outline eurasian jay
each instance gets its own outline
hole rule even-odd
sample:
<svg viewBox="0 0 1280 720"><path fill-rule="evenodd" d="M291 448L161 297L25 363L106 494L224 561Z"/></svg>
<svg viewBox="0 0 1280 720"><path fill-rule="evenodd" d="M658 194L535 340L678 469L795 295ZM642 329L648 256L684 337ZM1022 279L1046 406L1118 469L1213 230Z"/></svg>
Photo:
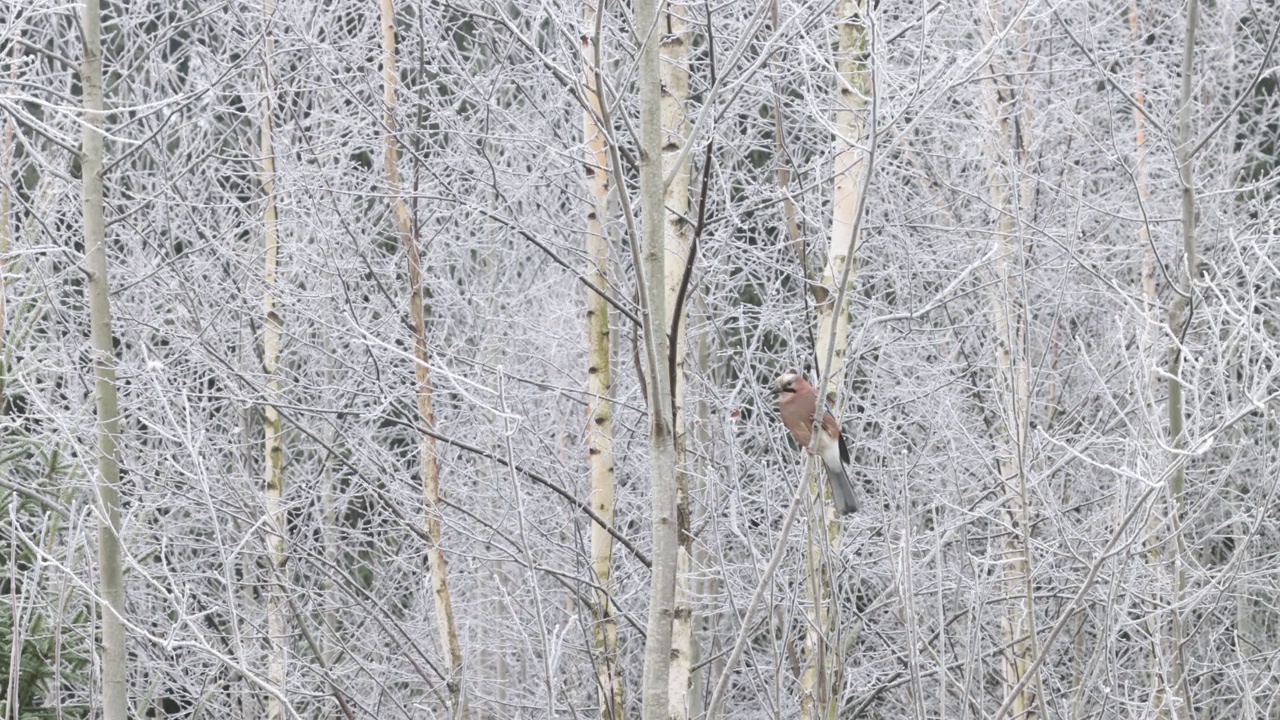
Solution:
<svg viewBox="0 0 1280 720"><path fill-rule="evenodd" d="M789 370L777 378L773 392L777 396L781 419L795 441L808 452L812 452L810 445L814 411L816 407L818 395L816 388L808 382L802 374L794 370ZM853 486L844 468L844 463L849 461L848 448L835 417L829 412L824 412L822 428L816 447L816 453L823 461L837 511L842 515L856 512L858 508Z"/></svg>

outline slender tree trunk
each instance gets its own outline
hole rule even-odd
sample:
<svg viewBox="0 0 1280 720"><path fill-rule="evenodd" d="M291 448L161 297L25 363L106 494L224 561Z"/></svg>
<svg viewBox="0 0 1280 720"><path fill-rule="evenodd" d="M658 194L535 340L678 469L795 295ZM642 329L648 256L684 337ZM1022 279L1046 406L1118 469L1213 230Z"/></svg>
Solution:
<svg viewBox="0 0 1280 720"><path fill-rule="evenodd" d="M865 145L865 113L871 77L864 56L870 45L861 0L842 0L836 4L835 93L834 183L830 245L821 278L822 291L817 294L816 357L819 364L831 353L831 366L823 393L824 401L836 417L841 417L839 389L843 387L849 330L848 291L840 308L836 307L840 281L847 273L851 281L857 271L859 240L854 231L860 196L865 192L866 165L869 148ZM823 509L812 517L806 543L806 625L800 687L800 717L805 720L834 717L839 705L841 666L836 638L839 623L833 611L830 560L838 540L839 524L825 500L818 507ZM808 479L821 498L830 497L824 471L817 468ZM824 368L816 367L813 372L820 375Z"/></svg>
<svg viewBox="0 0 1280 720"><path fill-rule="evenodd" d="M1183 246L1183 261L1180 275L1182 285L1170 308L1168 325L1173 334L1168 363L1168 435L1174 449L1181 450L1186 446L1183 388L1181 377L1182 356L1190 325L1194 290L1194 279L1198 270L1196 239L1196 203L1191 142L1191 118L1195 45L1199 21L1199 0L1188 0L1177 135L1178 178L1181 189L1181 218ZM1170 665L1169 691L1177 696L1160 711L1184 719L1192 717L1192 700L1185 676L1186 669L1181 611L1179 607L1186 582L1184 566L1186 547L1183 533L1185 464L1179 464L1169 480L1168 494L1172 546L1171 599L1169 604L1171 616L1170 635L1163 638L1166 648L1164 653Z"/></svg>
<svg viewBox="0 0 1280 720"><path fill-rule="evenodd" d="M713 471L713 463L706 458L712 447L709 430L711 423L709 403L704 399L697 402L697 417L692 435L696 447L701 449L694 462L695 472L690 473L689 497L706 498L707 487L705 480ZM689 681L690 689L688 704L690 718L703 718L707 698L704 692L707 678L715 676L715 667L693 670ZM695 669L700 665L704 654L700 638L704 643L713 622L712 613L705 612L692 618L692 624L689 662ZM707 332L700 332L694 338L694 356L700 377L707 377L710 370L710 345ZM716 596L716 578L708 573L700 573L690 583L693 597L705 598ZM711 560L706 542L692 543L690 567L695 570L709 567ZM698 316L707 317L705 303L700 301ZM690 512L690 527L694 524Z"/></svg>
<svg viewBox="0 0 1280 720"><path fill-rule="evenodd" d="M10 215L11 207L11 164L13 152L14 121L11 116L6 119L3 137L3 147L0 151L0 412L3 412L4 399L7 388L8 352L6 317L7 274L12 228ZM17 63L15 63L10 76L11 81L16 77ZM19 47L15 44L14 49L16 54Z"/></svg>
<svg viewBox="0 0 1280 720"><path fill-rule="evenodd" d="M649 610L642 677L642 712L645 720L665 720L668 712L668 688L671 660L678 536L675 439L673 434L671 380L667 363L669 343L665 296L664 183L662 160L661 79L659 56L661 29L657 25L656 0L636 0L634 27L642 47L639 52L641 248L643 259L636 269L644 295L643 318L647 361L650 426L650 463L652 518L652 560Z"/></svg>
<svg viewBox="0 0 1280 720"><path fill-rule="evenodd" d="M3 146L0 150L0 422L4 421L8 349L5 318L7 289L6 274L11 240L10 235L11 183L10 174L13 145L14 122L12 117L7 117L3 136ZM22 709L19 689L24 640L19 619L19 584L12 575L17 571L17 542L11 542L8 558L10 593L11 632L9 638L10 650L8 684L5 691L4 716L7 720L20 718ZM10 492L11 531L16 537L18 530L16 518L19 499L18 494ZM11 85L16 76L17 63L14 63L10 76ZM15 43L15 56L19 47Z"/></svg>
<svg viewBox="0 0 1280 720"><path fill-rule="evenodd" d="M383 119L385 148L384 162L396 231L406 249L408 261L408 289L410 322L413 334L418 421L425 428L433 428L435 424L432 406L432 390L429 374L429 357L423 303L421 260L417 245L415 228L402 195L398 163L395 114L397 85L395 18L392 0L380 0L380 11L383 40L382 70L384 97ZM433 601L442 654L448 677L448 690L454 706L454 717L466 718L469 714L462 670L462 657L447 577L447 566L442 547L442 518L435 439L424 432L420 434L421 472L426 510L425 522L429 539L428 556Z"/></svg>
<svg viewBox="0 0 1280 720"><path fill-rule="evenodd" d="M1025 346L1027 317L1021 280L1022 262L1018 220L1023 202L1029 198L1029 192L1020 192L1014 177L1015 169L1024 163L1027 150L1029 114L1027 97L1022 98L1024 114L1019 118L1014 86L997 53L991 62L985 102L993 127L988 145L988 176L990 203L998 215L993 233L996 250L993 266L996 281L992 289L993 346L996 368L995 386L997 405L995 430L1001 493L1006 500L1002 519L1007 529L1004 536L1003 583L1008 601L1002 620L1003 643L1002 672L1006 695L1013 690L1027 673L1035 654L1034 593L1031 579L1030 522L1027 488L1027 450L1030 398L1029 355ZM1010 716L1029 719L1038 717L1037 693L1038 682L1025 683L1012 704ZM999 0L992 2L993 36L999 29Z"/></svg>
<svg viewBox="0 0 1280 720"><path fill-rule="evenodd" d="M813 280L809 266L805 245L790 188L791 160L787 151L786 136L782 108L783 91L776 79L778 73L774 73L774 94L776 98L773 108L775 157L776 157L776 177L779 188L783 195L782 202L783 214L788 239L791 243L795 252L804 278L809 281L807 284L816 301L822 302L825 298L827 290ZM770 10L770 31L776 30L779 24L780 0L773 0ZM836 147L837 155L842 148ZM840 95L840 87L835 92Z"/></svg>
<svg viewBox="0 0 1280 720"><path fill-rule="evenodd" d="M342 605L341 592L330 569L339 567L339 540L338 536L339 514L336 495L337 485L334 464L338 461L327 453L322 462L320 505L320 532L322 536L322 549L325 565L330 571L324 573L320 581L323 610L321 617L322 632L317 633L321 664L331 669L342 647L339 641L341 626L337 609ZM336 387L335 380L336 370L332 345L326 337L322 342L326 350L325 359L327 366L325 372L326 387ZM324 432L324 444L329 448L335 447L339 434L333 425L326 425ZM333 717L333 708L326 708L319 717L324 718ZM331 408L340 406L341 399L334 398Z"/></svg>
<svg viewBox="0 0 1280 720"><path fill-rule="evenodd" d="M494 673L493 704L498 707L504 707L509 701L509 691L513 686L507 647L499 647L494 652ZM509 622L510 615L507 598L514 593L509 589L510 583L505 563L500 559L495 562L494 573L494 582L500 591L495 600L492 611L496 622L503 624ZM486 717L502 717L500 712L491 710Z"/></svg>
<svg viewBox="0 0 1280 720"><path fill-rule="evenodd" d="M837 631L838 621L832 605L832 589L830 581L832 549L838 539L838 523L818 516L806 532L805 554L806 600L804 611L806 618L803 648L803 664L800 674L799 716L804 720L835 717L838 710L840 686ZM809 484L821 490L826 480L811 472Z"/></svg>
<svg viewBox="0 0 1280 720"><path fill-rule="evenodd" d="M84 54L81 71L84 116L81 160L83 216L95 384L94 391L97 416L97 434L98 554L102 625L102 720L126 720L128 716L126 632L123 616L125 609L121 545L119 535L119 469L117 451L119 423L104 221L103 172L104 108L100 0L86 0L83 15Z"/></svg>
<svg viewBox="0 0 1280 720"><path fill-rule="evenodd" d="M283 437L282 418L276 406L281 389L278 367L281 353L282 316L279 311L276 295L279 247L278 220L275 191L275 162L272 139L273 80L271 66L274 49L271 29L274 13L274 0L263 0L264 21L267 25L263 41L263 69L264 95L261 107L260 163L261 182L265 203L263 219L263 367L268 401L263 408L264 463L263 482L268 519L267 530L268 561L270 565L270 588L267 595L268 635L268 681L278 693L285 694L287 679L287 648L285 579L285 517L283 509ZM280 720L283 716L282 700L275 694L267 694L267 719Z"/></svg>
<svg viewBox="0 0 1280 720"><path fill-rule="evenodd" d="M1160 303L1155 286L1155 257L1148 224L1144 222L1139 225L1137 239L1140 256L1140 281L1145 318L1139 340L1142 357L1153 363L1148 367L1156 367L1152 357L1159 320L1158 314ZM1148 615L1147 628L1153 640L1150 659L1151 707L1159 714L1168 702L1169 679L1161 643L1167 632L1167 623L1160 611L1159 602L1143 602ZM1145 213L1149 211L1149 184L1148 180L1144 81L1141 57L1137 55L1137 65L1134 71L1134 133L1135 145L1134 178L1139 202ZM1141 39L1140 16L1136 0L1130 0L1129 8L1130 38L1134 48L1140 47ZM1159 547L1152 542L1152 548L1146 557L1153 572L1158 574L1161 561ZM1164 520L1154 513L1148 523L1148 529L1155 538ZM1153 372L1149 379L1151 409L1154 417L1156 399L1153 395L1159 383Z"/></svg>
<svg viewBox="0 0 1280 720"><path fill-rule="evenodd" d="M678 541L675 598L668 697L669 715L673 720L690 717L689 692L692 679L692 659L694 642L690 577L692 570L692 537L690 530L689 478L685 460L685 426L684 385L687 329L684 317L675 318L676 302L690 249L692 229L689 219L690 168L687 162L672 174L688 141L688 105L689 85L686 4L677 0L665 3L659 17L660 47L663 176L672 178L665 190L664 260L667 327L678 325L677 335L668 339L675 346L671 380L673 391L673 427L676 469L676 509Z"/></svg>
<svg viewBox="0 0 1280 720"><path fill-rule="evenodd" d="M587 426L590 502L592 509L609 524L613 523L615 490L611 391L612 377L609 305L599 293L586 291L588 356L587 385L588 392ZM596 65L599 21L595 0L584 2L582 30L583 82L590 109L583 112L583 136L586 147L585 163L588 193L591 203L585 221L585 244L588 263L586 277L595 287L608 288L608 243L603 226L608 204L609 172L605 133L597 124L601 115L598 69ZM593 609L593 638L595 647L600 720L623 720L624 690L618 659L617 629L612 602L612 537L602 525L593 522L591 530L592 569L598 586Z"/></svg>

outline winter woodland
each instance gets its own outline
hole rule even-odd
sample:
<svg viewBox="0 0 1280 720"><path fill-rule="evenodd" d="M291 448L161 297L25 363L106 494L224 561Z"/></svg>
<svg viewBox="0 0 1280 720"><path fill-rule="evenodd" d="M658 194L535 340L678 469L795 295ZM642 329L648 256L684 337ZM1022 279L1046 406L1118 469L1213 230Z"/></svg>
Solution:
<svg viewBox="0 0 1280 720"><path fill-rule="evenodd" d="M1280 718L1280 94L1280 6L1259 0L728 0L279 0L212 2L2 0L0 16L0 704L3 719L290 718L898 719ZM804 370L844 429L860 511L838 517L817 460L789 439L769 390L786 369Z"/></svg>

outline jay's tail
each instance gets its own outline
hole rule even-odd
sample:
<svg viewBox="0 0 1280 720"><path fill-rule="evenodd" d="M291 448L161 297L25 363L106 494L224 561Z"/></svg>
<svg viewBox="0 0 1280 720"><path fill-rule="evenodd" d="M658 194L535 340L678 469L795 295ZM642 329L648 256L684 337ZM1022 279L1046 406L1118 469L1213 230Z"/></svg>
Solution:
<svg viewBox="0 0 1280 720"><path fill-rule="evenodd" d="M836 509L840 515L844 515L857 512L859 508L853 484L842 465L832 466L824 462Z"/></svg>

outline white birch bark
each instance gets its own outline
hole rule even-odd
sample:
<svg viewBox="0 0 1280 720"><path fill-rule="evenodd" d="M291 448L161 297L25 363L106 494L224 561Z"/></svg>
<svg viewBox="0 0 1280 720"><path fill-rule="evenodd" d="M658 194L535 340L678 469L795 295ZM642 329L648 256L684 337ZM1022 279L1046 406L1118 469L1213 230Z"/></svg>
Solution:
<svg viewBox="0 0 1280 720"><path fill-rule="evenodd" d="M1010 76L997 48L993 54L984 91L987 113L992 124L987 145L987 179L990 204L997 214L992 234L995 248L992 270L996 280L991 291L992 338L995 369L996 420L994 429L1000 487L1006 502L1000 517L1004 528L1002 566L1002 582L1007 599L1000 624L1005 648L1000 657L1005 694L1017 693L1009 709L1012 717L1038 718L1037 682L1022 682L1034 657L1034 592L1031 584L1030 511L1027 490L1027 461L1030 391L1029 359L1026 346L1027 308L1024 299L1019 213L1030 194L1020 187L1015 175L1024 162L1028 142L1029 99L1023 96L1020 108ZM1001 32L999 0L990 5L991 37Z"/></svg>
<svg viewBox="0 0 1280 720"><path fill-rule="evenodd" d="M287 693L287 639L286 618L287 602L284 585L286 556L285 533L282 418L276 406L281 394L279 367L283 324L276 297L279 250L278 216L275 191L275 160L272 142L272 115L274 88L272 75L274 0L263 0L263 16L267 27L263 35L263 99L261 104L260 157L260 180L265 203L263 220L263 367L268 402L263 406L263 484L267 517L267 557L270 568L267 599L268 639L268 681L277 692L266 694L267 720L282 720L283 710L280 695Z"/></svg>
<svg viewBox="0 0 1280 720"><path fill-rule="evenodd" d="M5 394L8 372L9 349L6 318L6 299L8 288L6 275L11 244L11 163L13 151L14 121L9 116L4 123L3 144L0 148L0 422L4 419ZM4 708L5 717L21 717L22 708L19 690L24 640L24 635L19 622L19 588L10 575L10 634L8 640L10 647L8 678ZM11 574L17 568L17 543L10 543L8 562ZM10 517L12 524L16 526L16 520L12 520L16 516L19 499L17 494L10 494ZM10 75L11 85L16 73L16 64ZM13 527L12 532L16 535L17 528ZM15 55L18 48L14 46Z"/></svg>
<svg viewBox="0 0 1280 720"><path fill-rule="evenodd" d="M636 269L643 292L643 318L647 366L650 426L649 453L652 513L652 545L649 607L642 677L642 715L645 720L665 720L668 713L668 691L678 547L678 534L675 437L672 422L671 379L667 364L669 344L665 294L664 188L662 149L660 46L661 37L655 0L638 0L634 6L634 27L641 44L638 67L640 111L639 116L641 228L642 261Z"/></svg>
<svg viewBox="0 0 1280 720"><path fill-rule="evenodd" d="M427 430L435 427L423 300L421 261L412 220L403 197L399 172L395 114L397 85L395 14L392 0L380 0L380 23L382 31L382 51L384 166L396 232L406 251L408 263L408 298L413 347L418 422ZM429 545L427 549L431 590L441 653L448 678L448 689L454 716L464 720L469 716L468 701L462 671L462 656L447 577L447 565L442 546L442 508L439 491L440 479L435 439L424 432L419 432L421 473L426 511L425 521Z"/></svg>
<svg viewBox="0 0 1280 720"><path fill-rule="evenodd" d="M687 327L683 308L679 318L675 317L677 297L690 250L692 227L690 217L690 165L680 161L688 141L688 105L689 87L687 21L688 5L674 0L665 3L659 17L660 47L663 176L672 178L665 190L664 237L664 277L667 327L678 325L678 332L669 340L675 360L671 378L673 390L673 429L675 446L678 542L675 599L672 629L671 667L669 674L669 716L674 719L691 717L692 709L688 706L694 642L690 579L692 569L692 537L690 531L689 477L685 463L685 372Z"/></svg>
<svg viewBox="0 0 1280 720"><path fill-rule="evenodd" d="M836 307L841 278L848 277L850 287L857 270L860 239L855 232L860 197L864 194L869 149L865 135L865 117L870 78L865 56L870 47L862 0L842 0L836 4L835 87L835 128L833 170L833 194L829 249L820 280L822 291L816 294L817 324L815 330L816 358L820 364L830 355L831 365L822 394L825 404L837 418L842 418L840 389L844 383L849 335L849 287L840 308ZM832 607L829 560L838 541L839 523L827 499L831 493L823 471L818 468L809 474L809 484L823 500L820 512L812 517L806 537L806 625L800 687L800 717L806 720L830 717L838 710L839 696L838 622ZM822 366L813 371L822 374Z"/></svg>
<svg viewBox="0 0 1280 720"><path fill-rule="evenodd" d="M588 290L586 296L586 338L588 355L586 427L589 473L590 505L600 518L611 524L614 520L615 483L613 450L612 365L610 354L610 316L608 303L601 294ZM596 121L601 115L598 69L596 65L599 40L596 0L586 0L583 7L582 32L583 85L589 107L583 113L583 138L585 145L586 184L590 203L585 220L585 246L588 264L586 278L592 285L603 290L608 287L609 249L603 225L607 209L610 177L605 134ZM600 589L595 592L592 632L596 656L598 716L601 720L623 720L624 690L618 656L618 633L611 596L613 592L612 565L613 538L603 525L593 522L591 528L591 550L593 579Z"/></svg>
<svg viewBox="0 0 1280 720"><path fill-rule="evenodd" d="M1144 304L1144 324L1139 336L1143 359L1150 358L1148 367L1154 368L1158 362L1154 358L1156 334L1160 321L1159 315L1160 301L1157 295L1155 280L1155 258L1149 224L1145 221L1139 224L1137 238L1141 260L1139 280ZM1169 624L1159 611L1158 603L1144 603L1149 613L1147 628L1154 640L1150 655L1151 708L1167 718L1167 707L1170 697L1170 665L1166 657L1167 647L1163 640L1169 632ZM1134 178L1138 200L1142 208L1150 208L1150 202L1145 109L1144 72L1139 54L1134 72L1134 139L1135 143ZM1129 0L1130 39L1136 49L1142 41L1139 9L1137 0ZM1159 384L1154 373L1149 373L1147 380L1152 416L1156 415L1154 392ZM1159 546L1154 544L1146 559L1157 573L1161 560ZM1148 523L1148 528L1154 538L1159 532L1164 519L1153 514Z"/></svg>
<svg viewBox="0 0 1280 720"><path fill-rule="evenodd" d="M830 245L820 282L826 290L826 297L817 304L818 321L816 343L816 356L821 363L830 350L833 359L827 384L822 394L828 404L838 399L838 390L844 382L849 329L848 307L835 308L835 297L839 291L838 285L847 264L851 264L850 278L856 276L860 238L854 237L858 200L864 190L866 147L858 145L864 142L864 114L869 80L863 54L869 49L862 14L862 0L841 0L836 7L837 26L836 73L835 151L833 173L833 191ZM830 331L834 314L836 322L834 334ZM815 373L821 373L823 368L814 368Z"/></svg>
<svg viewBox="0 0 1280 720"><path fill-rule="evenodd" d="M787 134L784 124L781 100L782 90L775 79L772 92L777 96L773 102L773 141L775 154L777 158L776 178L779 189L783 194L782 209L788 240L792 245L804 277L809 291L819 303L825 298L826 289L813 281L807 257L805 243L800 230L795 201L790 187L792 170L787 151ZM780 0L773 0L770 10L770 30L776 30L779 24ZM840 95L840 87L836 88L836 94ZM837 147L835 151L838 155L841 148ZM840 50L837 44L837 55Z"/></svg>

